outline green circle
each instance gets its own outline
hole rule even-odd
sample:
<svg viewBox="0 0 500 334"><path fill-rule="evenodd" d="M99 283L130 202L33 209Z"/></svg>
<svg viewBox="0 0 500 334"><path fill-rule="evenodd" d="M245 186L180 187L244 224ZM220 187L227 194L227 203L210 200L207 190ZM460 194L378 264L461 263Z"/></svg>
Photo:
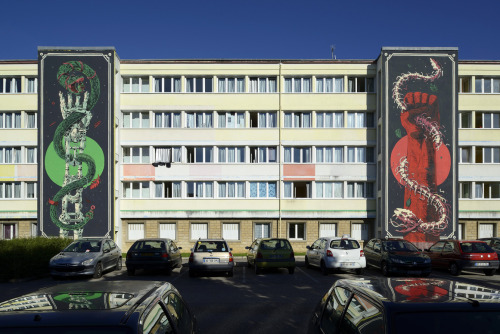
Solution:
<svg viewBox="0 0 500 334"><path fill-rule="evenodd" d="M66 164L64 160L59 157L55 151L53 142L51 142L45 154L45 170L50 179L56 184L62 187L64 182ZM91 138L87 137L84 153L92 157L96 165L96 170L95 174L92 178L93 181L96 178L101 175L104 169L105 159L104 153L100 146ZM70 166L69 171L71 175L76 175L78 172L78 166ZM83 162L82 175L86 175L88 168L87 164ZM91 182L90 182L85 186L89 186Z"/></svg>

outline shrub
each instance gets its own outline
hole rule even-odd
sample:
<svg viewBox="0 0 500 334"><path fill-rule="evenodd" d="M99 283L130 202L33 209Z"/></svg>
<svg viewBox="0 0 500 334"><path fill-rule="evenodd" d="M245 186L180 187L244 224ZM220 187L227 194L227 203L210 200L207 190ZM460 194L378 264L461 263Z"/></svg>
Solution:
<svg viewBox="0 0 500 334"><path fill-rule="evenodd" d="M41 276L49 273L48 265L51 258L72 242L72 239L38 237L36 238L22 238L10 240L0 240L0 262L2 266L0 273L0 280L6 280Z"/></svg>

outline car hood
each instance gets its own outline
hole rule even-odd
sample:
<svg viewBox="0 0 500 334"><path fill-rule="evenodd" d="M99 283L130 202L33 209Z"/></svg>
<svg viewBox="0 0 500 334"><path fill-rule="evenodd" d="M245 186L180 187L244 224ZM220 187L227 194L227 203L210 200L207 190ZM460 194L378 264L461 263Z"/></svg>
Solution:
<svg viewBox="0 0 500 334"><path fill-rule="evenodd" d="M93 259L97 258L100 254L101 253L93 252L81 252L83 253L75 252L61 252L53 257L50 261L50 263L54 265L67 264L79 264L84 261L86 260Z"/></svg>
<svg viewBox="0 0 500 334"><path fill-rule="evenodd" d="M420 260L422 261L429 258L428 256L419 252L408 252L394 251L392 252L388 252L389 256L394 257L411 260Z"/></svg>

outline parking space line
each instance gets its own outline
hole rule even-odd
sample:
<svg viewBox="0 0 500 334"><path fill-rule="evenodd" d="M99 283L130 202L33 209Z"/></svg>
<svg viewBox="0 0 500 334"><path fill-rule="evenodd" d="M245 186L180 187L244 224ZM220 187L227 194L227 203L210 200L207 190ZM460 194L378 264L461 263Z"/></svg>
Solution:
<svg viewBox="0 0 500 334"><path fill-rule="evenodd" d="M307 273L299 267L296 267L296 270L302 273L307 277L313 281L313 282L318 283L320 282L313 277Z"/></svg>

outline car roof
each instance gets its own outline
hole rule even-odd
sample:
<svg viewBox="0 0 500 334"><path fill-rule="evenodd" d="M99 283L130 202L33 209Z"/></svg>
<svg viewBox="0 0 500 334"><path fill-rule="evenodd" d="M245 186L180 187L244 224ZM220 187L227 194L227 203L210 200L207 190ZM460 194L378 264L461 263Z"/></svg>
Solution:
<svg viewBox="0 0 500 334"><path fill-rule="evenodd" d="M43 288L28 294L0 303L0 322L3 326L8 325L20 325L35 326L33 315L35 314L44 321L38 325L50 326L58 324L75 326L80 324L83 326L88 324L89 319L92 319L92 324L99 325L118 325L126 322L132 313L144 310L151 299L169 290L176 290L170 283L158 281L94 281L90 282L79 282L64 284L60 284L47 288ZM85 311L85 315L83 317L81 311ZM102 316L104 310L106 317Z"/></svg>
<svg viewBox="0 0 500 334"><path fill-rule="evenodd" d="M201 239L196 240L196 242L201 241L205 241L209 242L216 241L226 241L225 239L221 238L217 238L203 239L199 238Z"/></svg>

